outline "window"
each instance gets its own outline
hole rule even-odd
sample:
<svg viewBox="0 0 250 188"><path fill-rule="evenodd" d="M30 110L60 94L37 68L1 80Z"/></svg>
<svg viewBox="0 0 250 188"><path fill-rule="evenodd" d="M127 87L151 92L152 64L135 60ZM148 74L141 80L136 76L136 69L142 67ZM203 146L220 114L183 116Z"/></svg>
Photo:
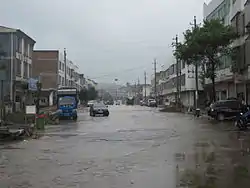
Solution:
<svg viewBox="0 0 250 188"><path fill-rule="evenodd" d="M60 63L62 64L62 69L60 70L65 71L65 64L64 63Z"/></svg>
<svg viewBox="0 0 250 188"><path fill-rule="evenodd" d="M185 80L186 82L185 78L186 78L184 73L182 76L181 74L181 86L185 86Z"/></svg>
<svg viewBox="0 0 250 188"><path fill-rule="evenodd" d="M29 74L28 77L32 77L32 68L31 64L28 64L28 70Z"/></svg>
<svg viewBox="0 0 250 188"><path fill-rule="evenodd" d="M242 35L245 35L246 28L245 27L245 14L242 14Z"/></svg>
<svg viewBox="0 0 250 188"><path fill-rule="evenodd" d="M27 57L28 55L28 41L26 40L24 40L24 56Z"/></svg>
<svg viewBox="0 0 250 188"><path fill-rule="evenodd" d="M23 76L25 78L29 77L28 76L28 66L27 62L23 62L25 63L22 65L24 65Z"/></svg>
<svg viewBox="0 0 250 188"><path fill-rule="evenodd" d="M18 36L17 41L17 50L20 54L22 50L22 38L19 38Z"/></svg>
<svg viewBox="0 0 250 188"><path fill-rule="evenodd" d="M63 62L59 61L59 70L62 70L62 63Z"/></svg>
<svg viewBox="0 0 250 188"><path fill-rule="evenodd" d="M59 74L58 78L58 82L61 86L62 78Z"/></svg>
<svg viewBox="0 0 250 188"><path fill-rule="evenodd" d="M16 95L15 101L17 102L21 102L21 97L18 95Z"/></svg>
<svg viewBox="0 0 250 188"><path fill-rule="evenodd" d="M240 34L239 31L240 33L239 26L240 26L239 19L239 15L236 15L235 18L236 20L235 21L236 33L239 34Z"/></svg>
<svg viewBox="0 0 250 188"><path fill-rule="evenodd" d="M21 74L21 60L17 59L16 60L16 75L20 76Z"/></svg>
<svg viewBox="0 0 250 188"><path fill-rule="evenodd" d="M29 44L29 57L32 58L33 50L33 45Z"/></svg>

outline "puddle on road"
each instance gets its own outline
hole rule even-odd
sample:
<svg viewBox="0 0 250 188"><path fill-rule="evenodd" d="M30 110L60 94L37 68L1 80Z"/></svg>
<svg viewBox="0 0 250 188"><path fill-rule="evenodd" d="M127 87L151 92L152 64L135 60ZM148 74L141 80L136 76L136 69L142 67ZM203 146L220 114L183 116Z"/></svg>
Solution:
<svg viewBox="0 0 250 188"><path fill-rule="evenodd" d="M187 153L176 153L174 157L177 163L176 171L176 175L177 183L178 187L203 188L222 188L245 187L249 187L250 183L250 155L242 155L241 149L245 150L248 144L245 142L242 147L235 148L227 144L218 144L218 145L214 142L200 141L196 143L195 142L193 150ZM240 147L240 140L238 140L239 144Z"/></svg>

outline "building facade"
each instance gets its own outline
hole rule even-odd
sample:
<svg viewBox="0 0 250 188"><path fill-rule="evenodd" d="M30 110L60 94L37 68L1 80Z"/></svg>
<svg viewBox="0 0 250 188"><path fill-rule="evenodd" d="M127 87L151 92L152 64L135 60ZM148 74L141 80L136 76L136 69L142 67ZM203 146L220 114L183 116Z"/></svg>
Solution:
<svg viewBox="0 0 250 188"><path fill-rule="evenodd" d="M11 28L0 26L0 44L1 58L0 60L1 68L4 68L4 87L3 85L4 90L3 93L5 102L9 104L10 110L14 110L19 109L22 102L21 99L23 94L23 90L22 86L23 82L27 82L28 78L30 78L32 73L32 55L35 42L32 38L19 29Z"/></svg>
<svg viewBox="0 0 250 188"><path fill-rule="evenodd" d="M234 87L234 79L233 74L231 70L232 61L231 61L230 57L222 57L221 60L221 65L217 68L216 73L215 86L216 94L216 98L219 99L225 99L229 97L233 97ZM220 19L226 25L230 25L231 23L231 18L232 4L231 0L213 0L208 4L204 3L203 12L204 19L208 20L215 19ZM211 87L212 83L210 79L205 79L205 89L210 90L211 90L210 85Z"/></svg>
<svg viewBox="0 0 250 188"><path fill-rule="evenodd" d="M225 25L232 25L236 32L239 36L230 46L235 49L237 54L236 58L236 62L232 63L231 58L227 57L222 57L222 64L216 72L216 95L217 99L225 99L231 97L235 97L243 100L249 103L250 101L250 86L248 83L250 79L249 74L250 55L249 52L250 48L250 44L248 38L247 25L249 21L250 17L250 11L249 6L247 0L213 0L208 4L204 4L204 19L221 19ZM208 79L206 79L205 85L211 85L211 81ZM235 67L236 72L232 72L232 67Z"/></svg>
<svg viewBox="0 0 250 188"><path fill-rule="evenodd" d="M66 66L65 63L64 53L59 53L58 72L58 85L61 86L73 86L78 88L78 90L80 90L85 86L86 82L86 81L83 74L80 72L79 67L70 60L66 58Z"/></svg>
<svg viewBox="0 0 250 188"><path fill-rule="evenodd" d="M150 84L146 84L148 85L142 85L142 95L145 99L146 96L146 98L151 96L152 90L152 88Z"/></svg>
<svg viewBox="0 0 250 188"><path fill-rule="evenodd" d="M39 79L42 84L42 94L41 105L48 106L54 104L55 92L58 87L65 86L71 86L76 87L79 91L83 88L85 84L85 80L84 75L80 73L79 67L71 61L67 59L66 67L62 58L62 54L60 54L59 50L35 50L33 53L33 59L32 76ZM67 76L65 80L65 75ZM66 69L66 75L65 73Z"/></svg>
<svg viewBox="0 0 250 188"><path fill-rule="evenodd" d="M182 103L185 107L190 107L194 106L195 98L196 85L195 78L195 67L192 65L186 65L183 61L180 65L179 70L179 74L181 71L181 76L177 75L177 65L176 63L171 65L166 69L159 72L160 75L159 78L157 89L157 95L162 97L164 101L175 102L177 98L177 97L179 97ZM177 87L177 84L178 80L181 85L180 90L180 95L178 96ZM201 80L199 80L199 92L201 93L203 90L202 83L201 85Z"/></svg>

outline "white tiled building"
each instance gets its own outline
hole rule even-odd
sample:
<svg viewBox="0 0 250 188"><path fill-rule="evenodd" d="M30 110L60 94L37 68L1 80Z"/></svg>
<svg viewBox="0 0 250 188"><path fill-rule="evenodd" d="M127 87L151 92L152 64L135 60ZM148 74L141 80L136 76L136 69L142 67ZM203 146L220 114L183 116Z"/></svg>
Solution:
<svg viewBox="0 0 250 188"><path fill-rule="evenodd" d="M59 82L58 80L59 86L74 86L78 88L78 90L82 89L85 85L85 80L84 76L80 71L79 67L70 60L68 59L66 59L66 66L65 68L64 58L64 54L62 53L60 53L59 58L58 72L59 78L58 76ZM66 72L66 80L65 77L65 70Z"/></svg>
<svg viewBox="0 0 250 188"><path fill-rule="evenodd" d="M181 91L180 98L183 105L187 107L191 107L194 106L194 96L196 88L195 75L195 69L194 65L186 65L183 61L181 64L181 80L180 78L181 84ZM167 69L160 72L160 78L158 84L157 91L159 96L163 96L164 99L168 99L168 101L170 101L174 102L177 96L177 76L176 71L177 73L177 68L176 64L171 64ZM201 82L199 79L199 91L203 90L202 84L201 86Z"/></svg>

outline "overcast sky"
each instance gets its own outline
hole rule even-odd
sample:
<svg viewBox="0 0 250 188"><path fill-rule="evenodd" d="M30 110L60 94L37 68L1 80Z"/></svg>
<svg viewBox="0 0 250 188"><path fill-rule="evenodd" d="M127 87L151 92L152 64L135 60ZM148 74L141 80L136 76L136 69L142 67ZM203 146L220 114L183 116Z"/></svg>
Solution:
<svg viewBox="0 0 250 188"><path fill-rule="evenodd" d="M0 24L9 27L19 28L36 40L35 49L60 49L67 48L68 58L78 64L81 70L87 77L92 78L99 82L113 82L114 78L118 78L120 83L133 82L139 78L143 83L143 72L146 71L149 78L153 72L152 60L157 57L157 66L159 70L163 64L168 65L173 63L172 50L171 44L173 38L177 34L181 35L184 30L188 27L195 14L200 22L202 17L203 0L7 0L0 0Z"/></svg>

